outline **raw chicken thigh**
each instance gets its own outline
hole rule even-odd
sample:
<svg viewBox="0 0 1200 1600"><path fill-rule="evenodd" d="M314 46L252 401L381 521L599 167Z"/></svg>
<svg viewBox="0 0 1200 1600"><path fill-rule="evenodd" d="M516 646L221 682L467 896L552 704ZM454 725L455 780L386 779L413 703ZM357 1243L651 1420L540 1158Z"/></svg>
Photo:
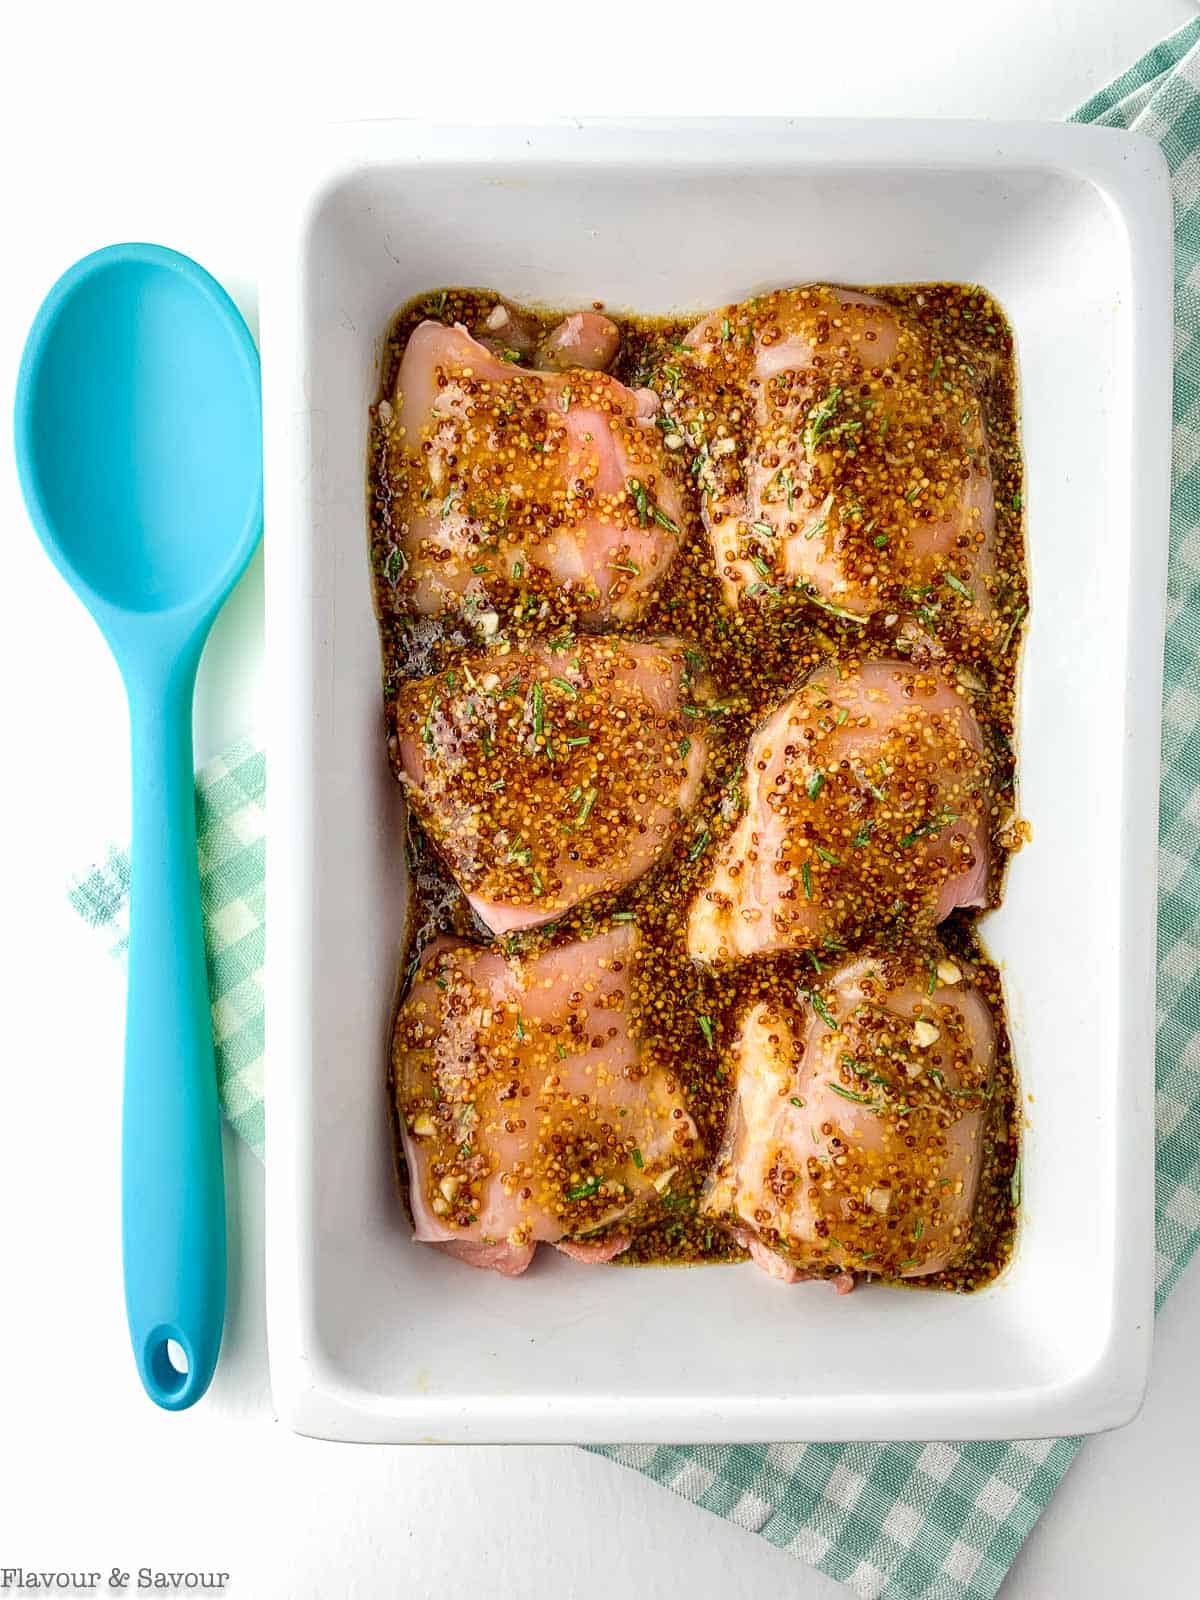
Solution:
<svg viewBox="0 0 1200 1600"><path fill-rule="evenodd" d="M561 370L578 367L601 371L610 368L620 349L620 330L611 319L593 310L571 313L543 337L537 321L501 300L492 308L479 335L479 342L503 359L516 360L529 356L535 366Z"/></svg>
<svg viewBox="0 0 1200 1600"><path fill-rule="evenodd" d="M596 312L574 312L548 334L539 351L540 362L545 366L562 370L578 367L605 370L615 358L620 344L620 332L611 320Z"/></svg>
<svg viewBox="0 0 1200 1600"><path fill-rule="evenodd" d="M526 1269L539 1242L555 1243L578 1260L607 1260L626 1247L630 1238L612 1225L651 1215L681 1166L694 1157L697 1131L672 1078L641 1062L634 992L639 956L637 931L624 923L605 934L521 961L442 937L426 950L397 1020L393 1046L394 1081L417 1240L438 1245L466 1262L513 1276Z"/></svg>
<svg viewBox="0 0 1200 1600"><path fill-rule="evenodd" d="M761 1268L786 1281L831 1274L840 1292L853 1286L848 1274L858 1270L915 1278L952 1266L971 1239L971 1218L983 1156L985 1116L997 1049L993 1016L968 964L933 950L853 958L823 980L819 992L797 994L796 1004L763 1000L742 1015L734 1045L736 1082L726 1138L705 1194L702 1208L745 1245Z"/></svg>
<svg viewBox="0 0 1200 1600"><path fill-rule="evenodd" d="M746 808L722 846L689 914L688 945L693 958L712 963L781 951L844 946L890 926L910 933L926 931L957 907L985 903L989 863L990 769L980 728L960 685L935 665L921 667L900 660L869 660L821 667L758 728L748 748L743 781Z"/></svg>
<svg viewBox="0 0 1200 1600"><path fill-rule="evenodd" d="M859 621L880 610L916 609L954 621L978 622L992 614L995 514L986 436L972 375L958 355L939 352L927 332L897 309L858 291L812 285L777 291L715 314L694 328L685 341L702 376L676 414L687 443L700 450L702 503L725 600L735 608L743 595L776 602L794 596Z"/></svg>
<svg viewBox="0 0 1200 1600"><path fill-rule="evenodd" d="M410 335L400 367L394 406L383 409L402 535L393 581L403 602L421 614L459 613L487 638L498 631L500 608L521 595L532 612L550 595L565 601L590 625L629 619L639 614L668 571L679 543L682 511L680 492L655 422L659 399L649 390L632 391L592 365L606 356L605 319L579 313L551 335L542 351L557 369L578 358L571 370L532 371L497 356L461 327L425 321Z"/></svg>
<svg viewBox="0 0 1200 1600"><path fill-rule="evenodd" d="M451 670L403 685L397 701L398 768L415 811L483 923L498 934L550 921L592 894L619 889L639 877L669 846L700 788L710 740L703 704L713 693L699 654L675 640L633 642L607 637L565 635L512 650L461 656Z"/></svg>

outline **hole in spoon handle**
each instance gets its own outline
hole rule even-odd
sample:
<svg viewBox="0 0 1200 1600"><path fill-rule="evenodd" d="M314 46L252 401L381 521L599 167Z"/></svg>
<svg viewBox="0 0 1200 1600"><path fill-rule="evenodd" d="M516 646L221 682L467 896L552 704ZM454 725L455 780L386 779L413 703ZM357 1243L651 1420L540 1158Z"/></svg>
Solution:
<svg viewBox="0 0 1200 1600"><path fill-rule="evenodd" d="M183 1331L169 1324L161 1324L152 1330L146 1340L140 1364L143 1383L150 1398L162 1408L174 1410L185 1409L195 1402L207 1385L202 1374L198 1373L190 1351L190 1343Z"/></svg>

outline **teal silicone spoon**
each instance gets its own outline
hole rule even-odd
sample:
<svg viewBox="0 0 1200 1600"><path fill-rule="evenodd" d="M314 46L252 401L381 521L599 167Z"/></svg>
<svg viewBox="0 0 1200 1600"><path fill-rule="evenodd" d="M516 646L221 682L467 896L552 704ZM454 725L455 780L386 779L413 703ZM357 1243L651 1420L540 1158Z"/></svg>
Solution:
<svg viewBox="0 0 1200 1600"><path fill-rule="evenodd" d="M221 287L192 260L161 247L129 243L100 250L77 263L57 282L40 309L26 344L17 387L15 433L18 470L29 513L48 554L101 627L121 670L129 702L133 780L131 903L122 1156L123 1251L127 1315L136 1363L146 1392L162 1408L184 1410L206 1391L218 1358L225 1304L225 1219L220 1133L196 852L192 727L194 678L209 627L258 543L262 520L261 407L258 354L243 319Z"/></svg>

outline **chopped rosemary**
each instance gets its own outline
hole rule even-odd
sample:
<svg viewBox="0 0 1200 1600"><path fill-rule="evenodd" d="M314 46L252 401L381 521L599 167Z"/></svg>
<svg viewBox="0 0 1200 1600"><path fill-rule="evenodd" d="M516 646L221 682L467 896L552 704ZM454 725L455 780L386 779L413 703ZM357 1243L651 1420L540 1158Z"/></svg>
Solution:
<svg viewBox="0 0 1200 1600"><path fill-rule="evenodd" d="M827 865L840 866L841 862L840 858L836 854L821 846L815 846L816 853Z"/></svg>
<svg viewBox="0 0 1200 1600"><path fill-rule="evenodd" d="M825 399L809 410L804 436L806 448L810 453L815 449L823 434L829 427L841 396L841 387L835 386L830 389Z"/></svg>
<svg viewBox="0 0 1200 1600"><path fill-rule="evenodd" d="M627 481L627 488L632 496L636 510L640 527L646 528L648 520L648 498L644 487L639 479L632 478Z"/></svg>
<svg viewBox="0 0 1200 1600"><path fill-rule="evenodd" d="M698 1015L697 1020L700 1030L709 1048L714 1048L714 1032L711 1020L707 1015Z"/></svg>
<svg viewBox="0 0 1200 1600"><path fill-rule="evenodd" d="M566 1192L565 1198L568 1202L589 1197L597 1193L603 1181L599 1175L594 1175L582 1184Z"/></svg>
<svg viewBox="0 0 1200 1600"><path fill-rule="evenodd" d="M578 698L578 691L574 685L564 678L559 676L553 676L548 680L561 689L572 698Z"/></svg>
<svg viewBox="0 0 1200 1600"><path fill-rule="evenodd" d="M898 841L899 848L904 849L909 847L919 839L927 835L939 833L947 826L958 820L958 814L944 810L926 823L909 833Z"/></svg>
<svg viewBox="0 0 1200 1600"><path fill-rule="evenodd" d="M695 842L689 850L687 856L689 862L696 860L706 847L710 837L710 830L706 827L698 836Z"/></svg>
<svg viewBox="0 0 1200 1600"><path fill-rule="evenodd" d="M945 572L942 576L947 585L962 597L974 603L974 595L972 590L968 587L953 573Z"/></svg>
<svg viewBox="0 0 1200 1600"><path fill-rule="evenodd" d="M827 1086L841 1097L854 1102L870 1106L874 1103L871 1097L859 1094L844 1087L833 1080L826 1080Z"/></svg>
<svg viewBox="0 0 1200 1600"><path fill-rule="evenodd" d="M821 1020L829 1028L833 1031L838 1031L838 1025L824 998L818 990L798 986L797 993L800 998L809 1002Z"/></svg>
<svg viewBox="0 0 1200 1600"><path fill-rule="evenodd" d="M829 513L834 499L833 493L831 491L826 497L820 509L817 519L806 528L804 536L807 542L820 533L824 532L827 525Z"/></svg>
<svg viewBox="0 0 1200 1600"><path fill-rule="evenodd" d="M644 1159L640 1148L635 1147L631 1153L632 1158L635 1168L641 1171L644 1167Z"/></svg>
<svg viewBox="0 0 1200 1600"><path fill-rule="evenodd" d="M1026 605L1021 605L1014 614L1007 631L1001 649L1003 653L1007 653L1015 633L1027 613Z"/></svg>
<svg viewBox="0 0 1200 1600"><path fill-rule="evenodd" d="M819 597L811 583L801 587L801 594L812 604L832 615L860 626L865 626L870 619L864 616L837 606Z"/></svg>
<svg viewBox="0 0 1200 1600"><path fill-rule="evenodd" d="M532 715L532 732L535 740L542 736L544 732L544 697L541 683L535 683L532 687L531 693Z"/></svg>
<svg viewBox="0 0 1200 1600"><path fill-rule="evenodd" d="M440 695L436 694L432 698L422 727L421 740L429 747L433 747L434 739L432 721L440 705Z"/></svg>
<svg viewBox="0 0 1200 1600"><path fill-rule="evenodd" d="M581 827L586 823L596 802L598 791L595 787L589 787L585 794L576 819L576 826Z"/></svg>

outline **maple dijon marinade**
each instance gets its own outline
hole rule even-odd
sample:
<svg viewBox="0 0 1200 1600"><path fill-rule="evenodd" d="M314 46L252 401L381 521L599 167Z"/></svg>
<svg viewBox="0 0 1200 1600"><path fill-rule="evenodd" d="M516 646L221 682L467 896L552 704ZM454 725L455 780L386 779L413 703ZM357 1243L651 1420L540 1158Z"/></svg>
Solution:
<svg viewBox="0 0 1200 1600"><path fill-rule="evenodd" d="M750 739L770 712L822 665L907 656L920 664L937 640L981 729L990 770L988 906L1000 902L1006 858L1022 841L1014 794L1015 676L1027 603L1013 335L999 306L979 287L936 283L866 290L904 313L936 352L929 376L947 461L964 482L985 439L995 498L994 569L985 606L974 595L968 561L946 560L938 576L898 564L884 529L936 520L945 487L879 447L864 472L857 443L864 431L922 425L913 388L832 382L808 404L809 427L820 430L833 493L849 508L838 534L856 605L831 603L808 581L785 570L774 531L792 533L805 511L783 463L763 490L764 518L708 533L699 513L738 493L751 417L739 396L752 345L773 332L777 298L767 293L716 315L708 332L716 355L702 370L688 360L684 339L699 319L608 315L620 330L620 347L606 372L561 371L562 390L586 392L637 458L639 427L609 390L608 373L629 391L654 390L665 469L638 466L604 509L622 543L605 584L564 589L522 554L525 538L554 538L554 527L522 527L523 506L540 506L570 523L571 507L555 506L546 415L520 383L503 385L498 437L513 441L507 453L458 463L435 510L474 516L483 530L462 606L438 609L408 572L397 511L414 492L412 461L394 447L396 375L410 335L430 320L484 337L502 299L493 290L435 289L404 306L389 329L369 438L369 534L390 750L431 730L397 726L400 693L410 680L442 678L423 715L437 719L463 689L461 660L495 650L493 695L530 703L520 667L503 659L530 646L570 655L576 638L591 650L605 639L682 641L707 687L683 708L703 727L707 755L697 797L669 846L635 881L593 895L547 924L491 939L412 812L405 843L412 884L407 946L398 984L402 1000L430 940L443 933L525 957L634 922L643 952L628 977L643 1063L659 1068L679 1090L698 1135L690 1158L618 1263L703 1263L744 1259L745 1251L696 1204L726 1125L733 1089L731 1055L737 1024L753 1005L826 1008L822 979L864 941L857 930L802 952L775 952L727 965L698 965L687 952L689 909L744 809L743 768ZM998 974L977 937L979 910L957 908L940 924L930 958L967 962L995 1020L996 1052L991 1085L970 1103L984 1108L982 1163L969 1243L952 1266L906 1283L968 1292L994 1279L1010 1256L1020 1192L1020 1107ZM597 771L564 668L561 688L541 693L533 754L552 744L563 828L582 815L621 816L624 786L644 784L633 729L626 760ZM497 894L548 890L530 839L542 800L523 803L512 745L486 731L475 752L493 826L516 829L517 845L494 887ZM904 1089L843 1074L836 1090L906 1132ZM501 352L517 380L563 312L519 308L527 345ZM814 862L833 890L845 894L845 860L826 840ZM871 940L873 950L913 945L900 916ZM566 1211L571 1227L587 1232L590 1195L582 1185ZM388 1072L398 1176L406 1183L394 1081ZM673 561L655 566L655 538L679 544ZM865 826L846 841L868 854L878 843ZM794 374L781 374L773 403L788 406ZM914 839L891 831L891 856L902 860ZM669 759L687 758L687 731Z"/></svg>

